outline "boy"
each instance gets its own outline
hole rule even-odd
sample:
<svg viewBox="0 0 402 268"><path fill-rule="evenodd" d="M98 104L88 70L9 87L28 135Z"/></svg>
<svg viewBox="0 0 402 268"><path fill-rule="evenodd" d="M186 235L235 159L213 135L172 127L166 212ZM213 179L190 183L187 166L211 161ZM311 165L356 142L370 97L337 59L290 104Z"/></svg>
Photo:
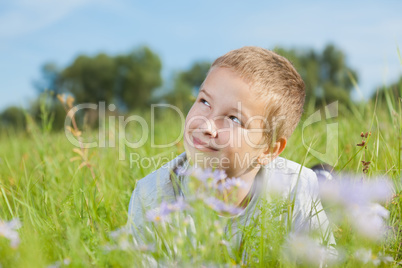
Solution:
<svg viewBox="0 0 402 268"><path fill-rule="evenodd" d="M240 178L247 186L237 191L234 202L236 206L243 209L231 226L232 236L231 243L233 247L241 247L242 235L238 230L238 225L247 225L250 220L250 213L255 210L258 198L266 196L277 184L274 179L280 179L282 193L291 195L294 201L292 220L293 231L321 229L326 233L328 222L317 196L317 179L314 172L291 161L278 157L285 147L288 139L298 123L302 114L305 96L304 83L300 76L289 61L273 52L259 47L245 47L229 52L216 60L212 65L195 101L186 118L184 137L185 152L158 170L139 180L130 201L128 225L139 243L143 241L142 233L146 222L144 212L157 208L161 201L172 202L179 196L186 197L186 176L180 176L181 185L177 184L171 177L171 173L179 167L184 169L190 166L205 168L217 168L226 172L227 176ZM327 232L330 243L334 243L332 234Z"/></svg>

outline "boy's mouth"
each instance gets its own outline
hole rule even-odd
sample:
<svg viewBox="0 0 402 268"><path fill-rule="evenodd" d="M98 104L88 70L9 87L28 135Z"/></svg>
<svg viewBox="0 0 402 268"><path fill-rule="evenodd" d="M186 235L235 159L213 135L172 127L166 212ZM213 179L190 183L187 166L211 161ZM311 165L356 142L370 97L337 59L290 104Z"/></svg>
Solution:
<svg viewBox="0 0 402 268"><path fill-rule="evenodd" d="M197 138L193 136L192 135L192 140L195 148L201 151L210 152L214 152L219 150L213 147L208 145L208 143L204 142Z"/></svg>

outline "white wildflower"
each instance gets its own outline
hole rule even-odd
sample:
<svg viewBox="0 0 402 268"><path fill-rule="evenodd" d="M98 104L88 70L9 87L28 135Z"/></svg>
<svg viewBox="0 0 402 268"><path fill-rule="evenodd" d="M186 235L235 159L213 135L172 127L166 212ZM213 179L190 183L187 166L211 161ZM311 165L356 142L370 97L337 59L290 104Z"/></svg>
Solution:
<svg viewBox="0 0 402 268"><path fill-rule="evenodd" d="M8 222L2 221L0 219L0 236L2 236L10 240L10 244L12 248L17 248L20 242L19 234L16 230L20 228L21 227L21 223L19 219L17 218Z"/></svg>
<svg viewBox="0 0 402 268"><path fill-rule="evenodd" d="M387 264L393 262L394 260L391 256L385 255L381 253L375 254L373 253L371 249L365 249L364 248L357 250L354 254L354 255L356 259L364 264L372 264L376 266L380 265L382 263Z"/></svg>
<svg viewBox="0 0 402 268"><path fill-rule="evenodd" d="M373 204L364 207L358 206L352 208L348 211L350 219L354 219L351 222L352 225L360 235L364 236L373 240L377 240L383 237L385 233L386 229L385 221L389 216L389 211L382 206L378 204Z"/></svg>
<svg viewBox="0 0 402 268"><path fill-rule="evenodd" d="M330 249L321 245L316 241L311 238L305 234L291 233L285 245L283 253L285 258L293 262L295 261L300 262L306 265L307 264L315 266L320 266L326 263L330 263L335 262L336 258L330 250Z"/></svg>
<svg viewBox="0 0 402 268"><path fill-rule="evenodd" d="M154 245L150 245L142 244L138 245L130 232L129 227L128 229L126 225L122 227L117 229L116 230L109 233L109 237L116 243L114 244L108 244L104 246L104 250L107 251L120 250L125 251L134 250L138 250L143 252L148 251L153 251L155 250Z"/></svg>

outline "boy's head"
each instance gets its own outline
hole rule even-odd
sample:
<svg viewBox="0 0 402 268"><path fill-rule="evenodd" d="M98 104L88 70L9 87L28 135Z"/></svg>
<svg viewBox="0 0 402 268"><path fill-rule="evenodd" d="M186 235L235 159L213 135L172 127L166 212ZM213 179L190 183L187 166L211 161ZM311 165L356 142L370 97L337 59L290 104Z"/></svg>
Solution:
<svg viewBox="0 0 402 268"><path fill-rule="evenodd" d="M203 167L215 166L225 170L229 176L240 176L246 172L256 168L256 164L266 164L282 152L286 145L287 138L291 135L298 123L302 114L305 96L304 83L300 76L289 61L273 52L259 47L244 47L239 49L231 51L215 60L211 67L205 80L201 86L199 94L187 116L186 121L184 142L187 154L191 161Z"/></svg>

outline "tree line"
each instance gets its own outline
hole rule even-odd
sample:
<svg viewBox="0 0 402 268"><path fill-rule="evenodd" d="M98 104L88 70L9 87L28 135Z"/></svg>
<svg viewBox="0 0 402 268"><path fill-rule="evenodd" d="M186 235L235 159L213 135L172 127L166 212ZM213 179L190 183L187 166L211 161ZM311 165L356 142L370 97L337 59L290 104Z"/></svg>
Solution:
<svg viewBox="0 0 402 268"><path fill-rule="evenodd" d="M207 61L196 61L188 69L176 72L172 80L163 82L161 76L162 62L159 56L147 46L137 48L126 54L110 55L103 53L94 56L80 55L69 65L63 68L52 62L45 63L41 69L41 76L33 84L39 95L37 100L25 111L17 107L7 107L0 115L0 130L9 128L20 129L25 129L25 116L27 112L35 119L40 121L40 95L46 91L52 93L45 100L46 107L52 113L55 130L63 127L65 112L55 97L59 94L66 94L75 98L75 104L84 103L98 103L102 101L108 104L115 104L119 112L123 113L135 110L138 111L146 109L153 103L168 103L176 106L186 113L190 108L211 64ZM290 60L301 75L306 85L306 101L317 106L330 103L336 100L346 104L351 102L350 93L354 86L359 80L357 72L352 67L348 66L345 53L333 44L328 44L323 50L319 51L311 49L287 49L278 47L273 50ZM400 96L402 78L390 87L393 94ZM383 96L387 88L380 88L380 95Z"/></svg>

